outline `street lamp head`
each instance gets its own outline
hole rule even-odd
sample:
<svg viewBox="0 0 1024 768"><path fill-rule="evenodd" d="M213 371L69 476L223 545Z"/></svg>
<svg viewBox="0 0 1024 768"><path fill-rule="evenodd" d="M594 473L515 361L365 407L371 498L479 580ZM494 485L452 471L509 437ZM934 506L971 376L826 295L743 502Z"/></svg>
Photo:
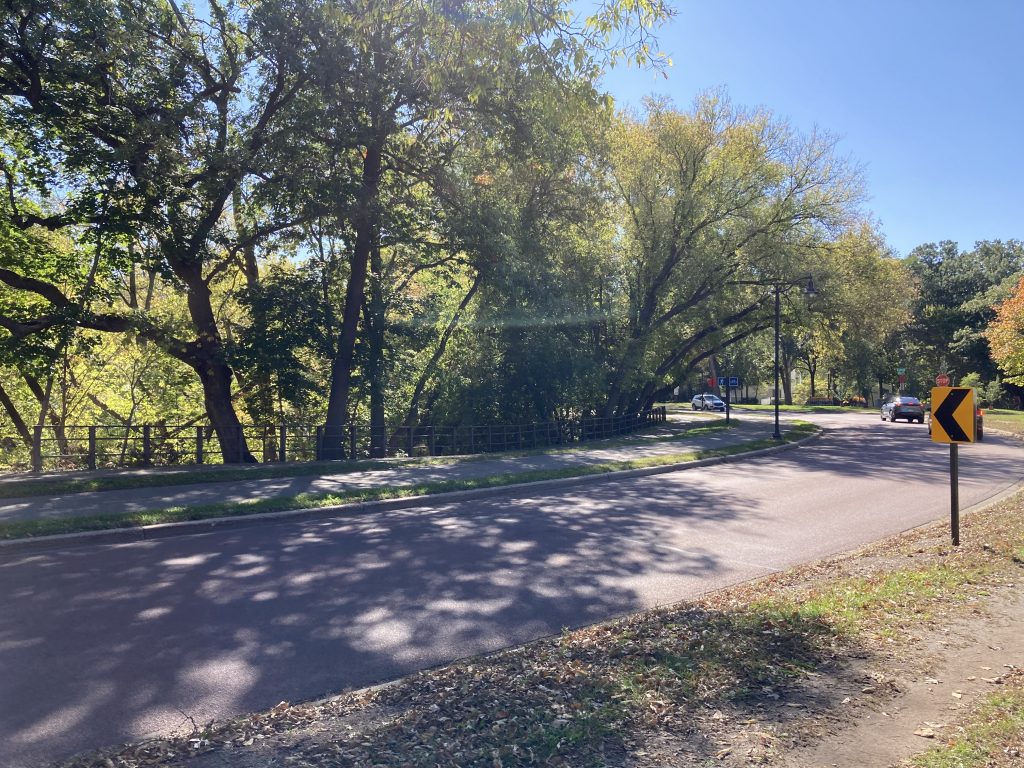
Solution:
<svg viewBox="0 0 1024 768"><path fill-rule="evenodd" d="M817 293L813 280L813 276L809 276L807 284L804 289L804 295L809 298L815 297Z"/></svg>

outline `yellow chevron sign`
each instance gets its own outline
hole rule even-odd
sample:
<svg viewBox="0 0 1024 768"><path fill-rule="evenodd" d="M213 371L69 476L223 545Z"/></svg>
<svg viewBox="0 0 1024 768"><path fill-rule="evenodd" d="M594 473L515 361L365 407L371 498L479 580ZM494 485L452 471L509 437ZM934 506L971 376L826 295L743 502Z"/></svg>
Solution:
<svg viewBox="0 0 1024 768"><path fill-rule="evenodd" d="M975 443L975 408L973 387L936 387L931 389L931 437L934 442L945 443Z"/></svg>

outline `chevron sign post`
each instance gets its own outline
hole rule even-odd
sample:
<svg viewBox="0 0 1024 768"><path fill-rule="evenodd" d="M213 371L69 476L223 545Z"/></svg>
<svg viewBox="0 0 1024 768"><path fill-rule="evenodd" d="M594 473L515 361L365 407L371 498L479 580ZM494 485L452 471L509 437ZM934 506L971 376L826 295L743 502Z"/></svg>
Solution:
<svg viewBox="0 0 1024 768"><path fill-rule="evenodd" d="M934 442L946 443L950 444L951 521L952 542L954 546L959 546L958 452L958 444L975 442L976 415L973 389L969 387L948 387L942 386L931 389L931 401L932 415L930 425L931 437Z"/></svg>

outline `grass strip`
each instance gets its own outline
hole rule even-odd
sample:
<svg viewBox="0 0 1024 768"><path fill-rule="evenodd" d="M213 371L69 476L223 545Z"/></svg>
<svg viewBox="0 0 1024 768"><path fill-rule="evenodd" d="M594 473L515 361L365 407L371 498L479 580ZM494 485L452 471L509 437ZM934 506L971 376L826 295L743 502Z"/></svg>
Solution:
<svg viewBox="0 0 1024 768"><path fill-rule="evenodd" d="M1024 764L1024 673L1017 671L1004 680L1005 689L987 697L983 703L973 712L963 731L952 739L950 743L939 745L913 759L913 765L919 768L1012 768Z"/></svg>
<svg viewBox="0 0 1024 768"><path fill-rule="evenodd" d="M838 406L816 405L787 405L779 404L780 412L830 413L842 412L857 413L865 413L874 409L858 406ZM746 405L732 406L735 408L746 410L768 412L774 412L775 405L751 405Z"/></svg>
<svg viewBox="0 0 1024 768"><path fill-rule="evenodd" d="M676 434L653 437L643 437L648 430L639 431L628 437L589 442L568 447L531 449L522 451L438 457L408 458L393 460L362 460L351 462L316 462L237 467L213 467L206 469L186 469L147 475L120 475L86 478L61 478L49 480L27 480L0 485L0 498L23 498L91 492L251 480L350 474L375 469L389 469L398 466L442 466L454 463L536 455L569 453L584 450L606 449L636 444L639 438L645 443L682 441L730 428L723 422L686 429Z"/></svg>
<svg viewBox="0 0 1024 768"><path fill-rule="evenodd" d="M1024 437L1024 411L1014 411L1002 409L985 409L984 416L984 423L987 428L995 429L1011 433L1019 437Z"/></svg>
<svg viewBox="0 0 1024 768"><path fill-rule="evenodd" d="M78 532L134 528L157 524L200 520L325 507L388 499L430 495L455 491L498 487L547 480L589 476L624 470L654 467L708 458L735 455L777 445L773 439L762 439L722 448L662 455L551 470L542 470L422 483L405 486L368 488L337 493L313 494L308 493L242 502L228 502L200 505L181 506L127 513L4 522L0 524L0 540L35 537ZM792 442L807 436L815 430L814 425L797 421L783 436L783 442Z"/></svg>

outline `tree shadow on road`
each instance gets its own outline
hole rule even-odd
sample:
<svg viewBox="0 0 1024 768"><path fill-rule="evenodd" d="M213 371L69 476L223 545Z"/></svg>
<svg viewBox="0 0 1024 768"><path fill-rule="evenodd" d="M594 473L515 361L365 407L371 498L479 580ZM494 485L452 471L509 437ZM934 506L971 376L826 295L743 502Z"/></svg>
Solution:
<svg viewBox="0 0 1024 768"><path fill-rule="evenodd" d="M526 497L515 492L485 500L278 525L147 542L17 556L0 563L0 700L19 704L5 708L0 725L0 764L22 765L197 723L378 682L469 655L491 651L672 600L703 585L732 582L752 574L703 546L702 534L758 512L732 493L690 489L683 474L649 478L638 501L633 485L611 481L551 496Z"/></svg>

